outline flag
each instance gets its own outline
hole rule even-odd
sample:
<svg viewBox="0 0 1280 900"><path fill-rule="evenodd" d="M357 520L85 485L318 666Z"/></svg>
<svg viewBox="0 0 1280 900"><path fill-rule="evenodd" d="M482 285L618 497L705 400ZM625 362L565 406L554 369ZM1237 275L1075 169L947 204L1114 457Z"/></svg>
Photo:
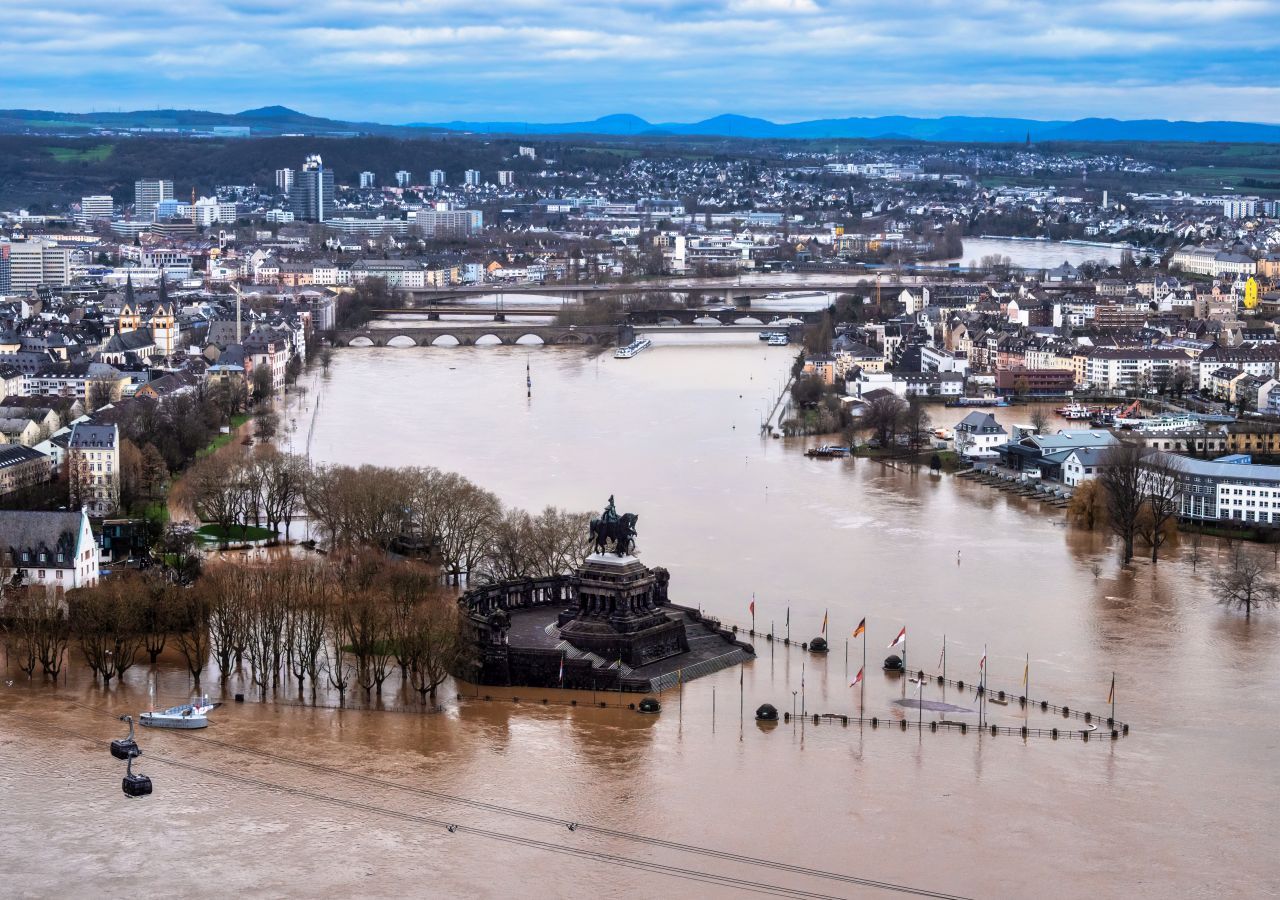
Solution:
<svg viewBox="0 0 1280 900"><path fill-rule="evenodd" d="M564 677L564 657L562 656L560 661L559 670L559 681L561 685L563 685Z"/></svg>
<svg viewBox="0 0 1280 900"><path fill-rule="evenodd" d="M985 664L987 657L985 653L980 660L979 667L980 671L985 671Z"/></svg>
<svg viewBox="0 0 1280 900"><path fill-rule="evenodd" d="M906 640L906 629L904 625L898 635L889 646L889 650L902 643Z"/></svg>
<svg viewBox="0 0 1280 900"><path fill-rule="evenodd" d="M827 632L828 618L828 614L826 610L824 610L824 617L821 629L821 635L825 637Z"/></svg>
<svg viewBox="0 0 1280 900"><path fill-rule="evenodd" d="M862 668L860 668L854 680L849 687L857 686L863 679L863 675L864 673Z"/></svg>
<svg viewBox="0 0 1280 900"><path fill-rule="evenodd" d="M1027 686L1029 675L1029 658L1024 666L1024 674L1022 680L1022 686L1025 687Z"/></svg>
<svg viewBox="0 0 1280 900"><path fill-rule="evenodd" d="M852 633L852 637L856 638L865 633L865 616Z"/></svg>
<svg viewBox="0 0 1280 900"><path fill-rule="evenodd" d="M1114 703L1115 683L1115 676L1113 672L1111 684L1107 700L1108 703Z"/></svg>
<svg viewBox="0 0 1280 900"><path fill-rule="evenodd" d="M749 612L753 618L755 614L755 601L753 595L753 599L749 602Z"/></svg>
<svg viewBox="0 0 1280 900"><path fill-rule="evenodd" d="M940 669L943 665L945 660L945 643L944 643L940 652L940 657L938 665Z"/></svg>

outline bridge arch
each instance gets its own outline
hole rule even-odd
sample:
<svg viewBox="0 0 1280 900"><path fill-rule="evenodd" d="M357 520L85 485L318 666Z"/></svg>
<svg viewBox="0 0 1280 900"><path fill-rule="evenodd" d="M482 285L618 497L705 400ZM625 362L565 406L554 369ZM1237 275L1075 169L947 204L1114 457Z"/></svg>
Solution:
<svg viewBox="0 0 1280 900"><path fill-rule="evenodd" d="M347 341L347 346L354 347L370 347L378 345L374 338L368 334L359 334L354 336Z"/></svg>
<svg viewBox="0 0 1280 900"><path fill-rule="evenodd" d="M543 345L548 342L541 336L534 333L526 332L515 339L512 343L518 345Z"/></svg>
<svg viewBox="0 0 1280 900"><path fill-rule="evenodd" d="M764 323L761 319L751 316L744 316L734 320L732 324L739 325L763 325Z"/></svg>
<svg viewBox="0 0 1280 900"><path fill-rule="evenodd" d="M418 341L412 336L404 334L398 334L384 341L384 346L396 348L418 347Z"/></svg>
<svg viewBox="0 0 1280 900"><path fill-rule="evenodd" d="M442 333L431 339L429 345L435 347L455 347L464 345L456 336L446 333Z"/></svg>
<svg viewBox="0 0 1280 900"><path fill-rule="evenodd" d="M500 335L492 332L488 332L477 336L470 342L476 346L498 346L506 344L507 340Z"/></svg>

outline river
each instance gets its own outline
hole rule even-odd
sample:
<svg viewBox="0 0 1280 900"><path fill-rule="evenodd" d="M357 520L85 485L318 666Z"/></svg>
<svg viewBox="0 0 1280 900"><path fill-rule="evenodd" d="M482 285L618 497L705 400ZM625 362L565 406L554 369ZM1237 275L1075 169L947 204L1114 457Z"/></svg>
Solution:
<svg viewBox="0 0 1280 900"><path fill-rule="evenodd" d="M965 237L963 241L963 255L961 259L947 262L958 262L963 266L978 266L984 257L997 255L1009 258L1013 267L1033 270L1054 268L1066 262L1076 266L1091 261L1104 265L1119 264L1124 249L1108 246L1065 243L1057 241L1018 240L1013 238Z"/></svg>
<svg viewBox="0 0 1280 900"><path fill-rule="evenodd" d="M620 510L637 512L641 559L670 569L672 598L746 625L753 596L757 627L807 641L828 614L832 651L826 658L757 639L758 659L739 670L726 670L665 694L660 716L586 706L591 695L552 691L459 688L436 714L314 708L287 702L228 704L204 734L146 733L141 768L157 781L153 797L125 803L104 742L119 733L108 713L135 712L147 702L146 666L104 694L75 666L58 688L27 682L8 661L0 698L0 843L11 892L19 896L157 895L563 897L610 895L645 898L740 896L741 890L626 866L644 861L852 898L891 892L735 862L447 802L420 789L704 847L969 897L1252 897L1280 890L1274 855L1280 738L1280 611L1261 611L1251 623L1216 604L1210 583L1222 547L1205 546L1194 571L1189 549L1121 570L1106 537L1066 527L1058 513L962 479L867 460L806 460L800 443L760 438L756 425L789 366L790 352L727 340L707 346L657 346L628 361L568 348L352 349L337 352L328 379L315 378L292 439L319 461L433 466L462 472L512 505L597 509L614 493ZM765 730L751 719L757 705L857 715L862 641L844 642L861 617L868 618L866 713L897 721L905 684L879 670L889 642L905 625L909 666L935 670L945 634L948 676L974 681L985 646L992 685L1018 693L1028 655L1032 695L1102 714L1115 671L1118 717L1133 725L1127 738L1086 742L790 722ZM179 662L166 656L157 674L160 697L185 697L191 689ZM1061 717L1023 711L992 706L992 722L1068 727ZM468 826L617 858L590 859L467 832ZM923 698L972 706L973 694L927 686ZM965 411L936 409L940 425ZM1021 411L995 411L1009 425Z"/></svg>

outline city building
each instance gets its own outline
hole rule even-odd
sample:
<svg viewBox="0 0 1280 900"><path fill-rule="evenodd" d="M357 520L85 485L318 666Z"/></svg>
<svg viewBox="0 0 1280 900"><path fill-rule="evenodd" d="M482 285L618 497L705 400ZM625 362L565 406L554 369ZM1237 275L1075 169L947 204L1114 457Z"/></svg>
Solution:
<svg viewBox="0 0 1280 900"><path fill-rule="evenodd" d="M536 150L534 147L526 146L518 146L518 153L519 157L533 160L536 159Z"/></svg>
<svg viewBox="0 0 1280 900"><path fill-rule="evenodd" d="M0 448L0 496L7 495L49 481L53 473L50 457L27 446L15 445Z"/></svg>
<svg viewBox="0 0 1280 900"><path fill-rule="evenodd" d="M1164 469L1166 464L1175 471L1180 518L1203 521L1218 521L1227 520L1264 525L1280 525L1280 466L1254 465L1241 460L1233 462L1205 460L1156 451L1143 459L1142 466L1147 479L1165 477L1162 471L1153 471L1153 467Z"/></svg>
<svg viewBox="0 0 1280 900"><path fill-rule="evenodd" d="M97 425L80 423L73 426L68 443L68 473L70 505L81 508L92 517L103 517L115 511L119 504L119 438L117 425Z"/></svg>
<svg viewBox="0 0 1280 900"><path fill-rule="evenodd" d="M28 294L45 285L69 285L71 281L71 248L63 247L52 241L38 240L7 243L9 270L9 285L8 292L16 294Z"/></svg>
<svg viewBox="0 0 1280 900"><path fill-rule="evenodd" d="M293 188L290 194L290 204L296 220L323 222L332 217L334 208L334 173L324 167L322 159L319 155L312 155L307 158L301 171L296 174Z"/></svg>
<svg viewBox="0 0 1280 900"><path fill-rule="evenodd" d="M6 580L64 590L90 586L97 584L99 573L99 553L88 518L84 512L56 512L4 510L0 512L0 554Z"/></svg>
<svg viewBox="0 0 1280 900"><path fill-rule="evenodd" d="M483 228L483 213L478 210L436 210L424 209L418 211L414 220L421 235L425 237L462 236L470 236L480 233Z"/></svg>
<svg viewBox="0 0 1280 900"><path fill-rule="evenodd" d="M0 243L0 295L4 295L11 292L11 260L10 245L7 243Z"/></svg>
<svg viewBox="0 0 1280 900"><path fill-rule="evenodd" d="M1008 432L995 418L993 414L984 412L974 411L965 416L954 428L954 441L956 452L962 456L969 458L994 458L998 455L997 448L1006 443L1008 438Z"/></svg>
<svg viewBox="0 0 1280 900"><path fill-rule="evenodd" d="M285 194L289 194L292 189L294 181L294 170L291 168L282 168L276 170L275 177L275 183L278 191Z"/></svg>
<svg viewBox="0 0 1280 900"><path fill-rule="evenodd" d="M464 174L464 183L468 186L478 186L482 184L482 178L479 170L471 169L467 169Z"/></svg>
<svg viewBox="0 0 1280 900"><path fill-rule="evenodd" d="M430 186L434 188L446 186L447 182L446 175L444 170L436 169L430 172L429 176Z"/></svg>
<svg viewBox="0 0 1280 900"><path fill-rule="evenodd" d="M398 170L395 174L396 183L399 188L406 188L411 186L412 182L412 176L410 171L406 170Z"/></svg>
<svg viewBox="0 0 1280 900"><path fill-rule="evenodd" d="M113 198L109 195L92 195L81 198L80 211L76 218L82 226L91 222L111 219L114 213Z"/></svg>
<svg viewBox="0 0 1280 900"><path fill-rule="evenodd" d="M371 171L361 171L359 175L359 187L362 189L366 189L373 188L375 184L375 174Z"/></svg>
<svg viewBox="0 0 1280 900"><path fill-rule="evenodd" d="M154 218L156 208L162 201L174 199L173 184L172 180L152 179L141 179L135 182L135 196L134 213L136 218L150 220Z"/></svg>
<svg viewBox="0 0 1280 900"><path fill-rule="evenodd" d="M515 173L511 170L500 170L498 173L498 182L500 186L508 187L514 185L515 179Z"/></svg>

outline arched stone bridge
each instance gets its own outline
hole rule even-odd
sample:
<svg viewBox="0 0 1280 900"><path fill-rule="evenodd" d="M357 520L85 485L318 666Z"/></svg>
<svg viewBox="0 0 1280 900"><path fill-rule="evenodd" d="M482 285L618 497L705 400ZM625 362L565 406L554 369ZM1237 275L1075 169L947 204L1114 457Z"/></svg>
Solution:
<svg viewBox="0 0 1280 900"><path fill-rule="evenodd" d="M429 346L446 337L452 338L461 346L472 346L481 338L494 337L503 345L515 344L522 338L529 336L537 337L544 345L613 346L620 341L620 329L616 326L577 326L541 325L497 326L493 324L471 325L461 324L429 328L400 327L371 329L367 328L338 331L333 338L332 344L338 347L385 346L398 338L407 339L414 346Z"/></svg>

